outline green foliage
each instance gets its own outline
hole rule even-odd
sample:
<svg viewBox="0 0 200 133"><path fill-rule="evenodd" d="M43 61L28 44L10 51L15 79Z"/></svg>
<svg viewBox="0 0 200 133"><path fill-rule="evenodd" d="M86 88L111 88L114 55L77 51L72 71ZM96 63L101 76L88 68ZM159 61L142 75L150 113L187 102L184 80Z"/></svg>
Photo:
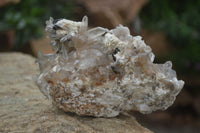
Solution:
<svg viewBox="0 0 200 133"><path fill-rule="evenodd" d="M58 1L43 0L39 1L35 0L22 0L21 2L16 5L12 5L0 9L0 21L1 19L0 26L0 31L13 30L15 30L14 47L15 50L18 50L23 47L23 45L27 43L30 39L31 38L37 38L41 37L43 32L45 21L46 20L51 16L54 18L66 17L69 18L72 16L73 10L73 5L72 1L66 0L56 0Z"/></svg>
<svg viewBox="0 0 200 133"><path fill-rule="evenodd" d="M144 26L151 30L159 30L164 32L168 36L172 43L179 50L175 52L177 53L171 53L168 58L172 60L175 64L178 69L176 70L180 70L187 73L189 72L193 73L200 72L199 64L200 62L200 30L199 26L200 22L200 0L193 1L181 0L183 1L175 0L151 0L144 9L141 13L141 17L144 23Z"/></svg>

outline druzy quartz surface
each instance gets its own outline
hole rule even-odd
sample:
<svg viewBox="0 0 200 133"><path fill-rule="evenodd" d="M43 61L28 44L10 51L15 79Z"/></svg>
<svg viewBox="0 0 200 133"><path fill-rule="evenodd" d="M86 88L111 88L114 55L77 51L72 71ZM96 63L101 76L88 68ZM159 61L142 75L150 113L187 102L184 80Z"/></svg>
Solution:
<svg viewBox="0 0 200 133"><path fill-rule="evenodd" d="M54 105L67 112L73 112L79 115L83 115L99 117L113 117L121 113L131 110L135 110L145 114L150 113L156 110L165 110L171 105L172 105L176 97L184 85L184 81L180 80L177 80L176 73L172 68L172 64L170 60L163 64L157 64L153 63L154 59L154 55L150 47L146 45L140 36L131 36L128 28L121 25L111 30L105 28L99 27L88 29L88 19L85 15L81 22L77 22L65 19L61 19L55 20L52 18L46 22L46 32L51 41L52 48L56 51L56 54L52 54L44 55L39 52L37 61L40 69L40 74L37 79L37 83L42 93L51 100Z"/></svg>

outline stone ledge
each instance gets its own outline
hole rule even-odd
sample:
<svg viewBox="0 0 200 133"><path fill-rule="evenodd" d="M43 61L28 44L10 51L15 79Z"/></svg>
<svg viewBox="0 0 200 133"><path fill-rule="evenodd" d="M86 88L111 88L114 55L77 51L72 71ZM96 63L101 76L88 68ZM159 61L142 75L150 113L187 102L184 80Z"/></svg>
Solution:
<svg viewBox="0 0 200 133"><path fill-rule="evenodd" d="M11 132L22 132L47 133L74 133L72 132L81 133L94 133L98 132L113 133L150 133L152 132L138 124L136 120L133 116L127 115L128 116L123 115L113 118L103 118L85 117L81 117L74 114L66 113L62 111L58 110L52 106L51 102L46 99L39 90L35 84L33 80L33 76L39 73L37 65L35 63L35 58L31 57L31 56L19 53L0 53L0 104L0 132L4 133Z"/></svg>

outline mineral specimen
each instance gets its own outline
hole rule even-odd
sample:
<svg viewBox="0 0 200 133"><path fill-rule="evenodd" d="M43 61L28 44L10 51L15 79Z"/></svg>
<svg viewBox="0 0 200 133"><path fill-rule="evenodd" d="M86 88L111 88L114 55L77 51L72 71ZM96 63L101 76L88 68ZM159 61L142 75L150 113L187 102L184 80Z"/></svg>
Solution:
<svg viewBox="0 0 200 133"><path fill-rule="evenodd" d="M136 110L145 114L157 110L165 110L173 103L176 97L184 85L184 81L176 79L176 72L172 68L172 63L169 61L163 64L157 64L153 63L154 59L154 55L150 47L144 43L140 36L131 36L128 28L120 25L114 29L110 30L100 27L88 29L88 20L85 16L81 22L76 22L65 19L54 20L53 18L46 22L46 31L50 39L51 37L51 46L58 52L55 54L44 55L39 53L37 62L38 62L41 74L38 76L37 83L42 93L50 99L55 106L68 112L73 112L79 115L83 115L99 117L113 117L121 113L131 110Z"/></svg>

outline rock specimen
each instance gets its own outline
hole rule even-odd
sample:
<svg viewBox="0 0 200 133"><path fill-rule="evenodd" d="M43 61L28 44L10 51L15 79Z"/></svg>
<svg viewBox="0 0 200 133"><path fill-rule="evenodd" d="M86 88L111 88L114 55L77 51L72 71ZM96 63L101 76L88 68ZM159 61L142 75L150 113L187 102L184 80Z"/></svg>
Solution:
<svg viewBox="0 0 200 133"><path fill-rule="evenodd" d="M173 64L169 61L163 64L154 64L154 55L151 50L151 48L144 43L140 36L131 36L128 28L120 25L114 29L110 30L101 27L93 28L88 30L88 20L85 16L81 22L76 22L65 19L54 20L51 18L46 23L46 31L50 39L51 37L51 46L58 52L55 54L43 55L40 53L37 60L41 72L38 78L37 83L43 94L52 100L53 104L59 108L67 112L73 112L79 115L85 115L99 117L112 117L117 116L120 112L124 112L130 110L136 110L142 113L150 113L156 110L163 110L168 108L174 102L175 98L183 87L184 83L182 80L177 80L175 71L171 69Z"/></svg>

